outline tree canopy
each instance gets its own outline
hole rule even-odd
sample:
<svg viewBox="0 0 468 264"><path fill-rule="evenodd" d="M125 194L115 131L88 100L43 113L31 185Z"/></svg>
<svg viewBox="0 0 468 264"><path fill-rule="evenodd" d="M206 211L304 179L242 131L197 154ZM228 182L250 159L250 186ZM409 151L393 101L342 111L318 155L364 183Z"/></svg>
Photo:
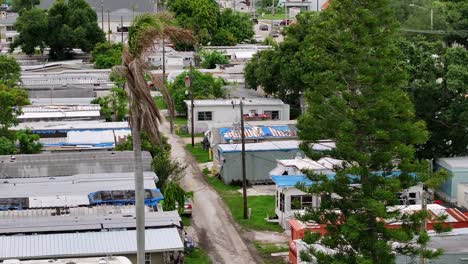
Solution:
<svg viewBox="0 0 468 264"><path fill-rule="evenodd" d="M25 130L17 132L16 137L18 141L19 144L18 149L19 153L24 154L35 154L41 152L41 150L43 146L39 141L40 137L36 134L32 134L30 130Z"/></svg>
<svg viewBox="0 0 468 264"><path fill-rule="evenodd" d="M341 167L334 168L336 175L333 179L307 171L307 176L316 183L311 188L301 187L307 192L320 195L321 201L319 208L309 208L301 220L312 220L327 225L327 233L323 238L318 235L306 240L310 243L318 243L335 251L333 256L311 250L300 255L305 260L312 254L321 263L395 263L395 252L410 255L422 254L427 258L432 258L442 252L426 250L422 247L405 243L415 238L422 246L427 244L427 233L419 231L421 220L428 215L422 214L410 219L388 210L388 206L399 204L396 194L411 182L424 182L428 181L427 167L415 159L416 146L426 142L429 136L424 121L418 121L410 95L406 91L408 77L403 54L400 49L398 25L387 0L377 0L367 1L337 0L331 2L328 9L318 14L301 14L298 18L298 24L289 27L286 40L275 49L261 52L246 68L248 85L252 87L262 86L266 92L282 97L305 93L307 111L299 118L298 127L303 150L312 160L327 156L347 162ZM336 142L336 149L318 153L311 148L311 144L319 144L324 138ZM401 229L389 230L380 219L400 219L405 223ZM401 171L398 177L387 176L393 171ZM392 242L398 242L405 247L392 247ZM448 175L439 175L437 184ZM359 184L355 189L352 184Z"/></svg>
<svg viewBox="0 0 468 264"><path fill-rule="evenodd" d="M9 56L1 55L0 56L0 84L2 84L12 86L16 85L16 83L20 81L21 73L21 69L15 58Z"/></svg>
<svg viewBox="0 0 468 264"><path fill-rule="evenodd" d="M22 113L21 107L30 103L28 97L28 95L26 91L20 88L14 87L8 87L5 85L0 83L0 105L3 107L0 107L0 136L6 136L10 135L9 129L13 126L17 125L18 121L17 117Z"/></svg>
<svg viewBox="0 0 468 264"><path fill-rule="evenodd" d="M199 43L203 45L211 44L212 45L234 45L246 41L250 41L254 34L252 22L247 14L244 14L228 9L221 11L215 0L173 0L169 2L169 9L175 13L177 24L184 28L192 30L197 38Z"/></svg>
<svg viewBox="0 0 468 264"><path fill-rule="evenodd" d="M463 48L445 48L441 42L432 42L422 39L418 41L403 41L401 46L404 53L410 78L407 90L411 96L415 106L417 117L425 121L430 132L429 140L424 144L418 147L417 154L419 158L432 158L468 155L468 136L466 132L468 128L468 87L468 67L466 63L468 59L468 51Z"/></svg>
<svg viewBox="0 0 468 264"><path fill-rule="evenodd" d="M121 60L123 45L119 43L114 43L105 42L101 43L98 43L95 47L92 52L92 61L94 64L95 68L100 69L108 69L113 67L113 66L121 64Z"/></svg>
<svg viewBox="0 0 468 264"><path fill-rule="evenodd" d="M201 54L202 60L201 64L202 68L208 69L212 69L216 68L216 64L225 64L229 63L229 59L222 53L218 51L214 50L216 51L202 51Z"/></svg>
<svg viewBox="0 0 468 264"><path fill-rule="evenodd" d="M99 27L97 23L97 16L95 10L84 0L71 0L67 1L61 0L57 0L48 11L44 11L34 8L21 13L16 25L19 33L18 41L13 42L11 49L21 45L24 52L28 54L33 54L36 47L44 48L44 46L50 47L50 54L51 58L65 58L70 57L72 48L79 48L86 52L92 50L97 43L106 41L104 33Z"/></svg>
<svg viewBox="0 0 468 264"><path fill-rule="evenodd" d="M207 73L202 73L196 70L193 70L192 73L194 98L197 99L220 98L224 96L223 88L224 80L220 78L214 78L211 74ZM170 90L174 100L176 111L180 113L185 113L187 108L184 101L190 99L189 88L185 87L185 76L189 76L189 72L183 72L175 78L174 82L170 86Z"/></svg>
<svg viewBox="0 0 468 264"><path fill-rule="evenodd" d="M11 11L15 12L20 13L24 12L25 10L29 10L34 8L35 6L40 4L40 0L12 0L11 3Z"/></svg>

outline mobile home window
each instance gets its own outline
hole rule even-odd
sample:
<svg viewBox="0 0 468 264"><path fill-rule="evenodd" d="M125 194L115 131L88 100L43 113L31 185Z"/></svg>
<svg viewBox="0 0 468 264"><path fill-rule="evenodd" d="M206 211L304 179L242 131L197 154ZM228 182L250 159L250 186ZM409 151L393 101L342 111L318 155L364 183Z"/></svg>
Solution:
<svg viewBox="0 0 468 264"><path fill-rule="evenodd" d="M279 111L264 111L264 115L265 114L270 116L272 120L279 120L280 118L280 116Z"/></svg>
<svg viewBox="0 0 468 264"><path fill-rule="evenodd" d="M285 196L284 193L280 193L280 211L284 212L284 205L285 201L283 200L285 200Z"/></svg>
<svg viewBox="0 0 468 264"><path fill-rule="evenodd" d="M145 253L145 264L151 264L151 253Z"/></svg>
<svg viewBox="0 0 468 264"><path fill-rule="evenodd" d="M211 111L208 111L204 112L198 112L198 120L201 121L211 121L212 119L212 113Z"/></svg>
<svg viewBox="0 0 468 264"><path fill-rule="evenodd" d="M298 210L307 208L311 208L313 204L313 197L310 195L298 195L294 196L291 196L291 209L294 210Z"/></svg>

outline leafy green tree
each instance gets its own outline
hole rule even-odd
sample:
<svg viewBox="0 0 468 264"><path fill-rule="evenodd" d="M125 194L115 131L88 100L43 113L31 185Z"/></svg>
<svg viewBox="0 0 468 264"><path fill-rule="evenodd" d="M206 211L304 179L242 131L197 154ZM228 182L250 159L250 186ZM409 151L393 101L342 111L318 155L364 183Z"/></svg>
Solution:
<svg viewBox="0 0 468 264"><path fill-rule="evenodd" d="M51 48L50 55L53 58L65 58L70 56L71 49L75 48L79 48L85 51L91 51L97 43L104 42L105 38L104 32L99 27L97 23L97 14L85 0L70 0L66 2L63 0L57 0L48 12L48 33L46 37L46 43Z"/></svg>
<svg viewBox="0 0 468 264"><path fill-rule="evenodd" d="M22 106L30 104L27 93L25 90L18 88L10 88L5 85L0 83L0 136L6 136L10 138L13 138L9 130L12 127L18 124L18 120L17 117L22 114L21 108Z"/></svg>
<svg viewBox="0 0 468 264"><path fill-rule="evenodd" d="M33 154L40 153L43 146L39 141L40 137L36 134L32 134L30 130L24 130L26 131L21 131L17 132L16 137L19 143L19 153L22 154Z"/></svg>
<svg viewBox="0 0 468 264"><path fill-rule="evenodd" d="M7 155L14 154L16 150L16 148L14 142L14 141L7 137L1 136L0 137L0 155Z"/></svg>
<svg viewBox="0 0 468 264"><path fill-rule="evenodd" d="M311 69L302 77L306 87L307 112L299 119L298 127L303 149L308 156L315 159L326 155L349 162L341 168L336 168L336 177L332 179L308 172L308 176L317 183L305 191L321 195L320 208L310 208L301 219L327 224L327 234L321 238L317 236L308 242L318 243L336 251L331 256L313 250L300 254L304 259L313 254L320 263L395 263L395 252L408 255L422 255L427 259L440 255L440 251L434 252L409 243L413 238L423 245L427 243L427 233L415 228L387 229L381 219L400 218L399 212L389 212L388 206L399 204L395 194L401 191L409 178L418 177L418 182L428 178L428 174L412 176L409 172L420 172L416 169L422 166L414 158L416 145L424 143L428 137L424 122L416 120L413 106L409 96L404 90L407 77L398 45L398 30L397 23L386 0L359 1L339 0L330 2L330 8L319 14L303 41L302 62ZM314 143L319 144L322 139L331 139L337 144L334 150L318 153L309 148ZM417 219L406 219L408 225L424 218L424 214ZM392 247L392 242L401 242L405 247ZM390 176L391 172L397 170L403 172L398 176ZM358 183L360 187L356 188L351 186Z"/></svg>
<svg viewBox="0 0 468 264"><path fill-rule="evenodd" d="M124 88L115 87L110 90L110 94L100 97L93 99L91 103L94 104L99 104L101 108L100 112L103 117L108 121L123 121L127 117L128 113L128 98Z"/></svg>
<svg viewBox="0 0 468 264"><path fill-rule="evenodd" d="M198 41L203 45L208 44L211 39L211 37L216 31L218 27L219 8L217 4L214 0L174 0L169 2L169 8L175 15L177 23L181 27L192 30L194 34L198 37Z"/></svg>
<svg viewBox="0 0 468 264"><path fill-rule="evenodd" d="M304 12L297 15L297 23L290 25L286 30L287 36L284 41L272 49L263 51L255 55L249 62L244 69L247 86L252 89L262 88L265 93L269 94L281 99L291 105L291 109L298 108L300 104L299 99L304 92L307 85L306 74L312 70L311 64L304 63L303 58L307 48L303 43L306 37L310 35L312 30L313 26L319 23L316 12Z"/></svg>
<svg viewBox="0 0 468 264"><path fill-rule="evenodd" d="M216 68L216 64L225 64L229 63L229 61L227 57L222 53L218 51L212 51L210 52L206 51L202 51L204 52L201 52L202 62L201 64L202 68L208 69L212 69Z"/></svg>
<svg viewBox="0 0 468 264"><path fill-rule="evenodd" d="M11 5L11 10L14 12L21 13L27 10L33 9L35 6L40 4L40 0L12 0Z"/></svg>
<svg viewBox="0 0 468 264"><path fill-rule="evenodd" d="M249 42L252 38L254 34L252 21L248 15L228 9L221 11L215 0L174 0L169 2L169 9L175 13L177 24L185 28L193 31L197 38L199 43L203 45L226 45L231 46L245 41ZM176 45L176 47L183 48L188 48L181 45Z"/></svg>
<svg viewBox="0 0 468 264"><path fill-rule="evenodd" d="M212 38L210 44L214 46L233 46L237 44L237 39L234 35L234 34L225 29L222 28L216 32Z"/></svg>
<svg viewBox="0 0 468 264"><path fill-rule="evenodd" d="M181 177L187 166L184 166L178 161L171 160L170 154L170 150L158 154L154 156L152 164L154 171L158 177L159 180L157 184L159 188L163 190L165 189L167 180L176 178L177 179Z"/></svg>
<svg viewBox="0 0 468 264"><path fill-rule="evenodd" d="M41 51L45 48L45 43L48 32L48 26L47 15L46 11L38 8L32 8L21 13L17 20L15 25L19 35L14 41L11 45L10 50L12 50L17 47L20 46L23 52L29 55L34 54L36 47L39 47Z"/></svg>
<svg viewBox="0 0 468 264"><path fill-rule="evenodd" d="M277 47L278 45L277 41L271 36L267 36L262 42L261 44L264 45L272 46L273 47Z"/></svg>
<svg viewBox="0 0 468 264"><path fill-rule="evenodd" d="M20 81L21 73L21 69L15 58L9 56L1 55L0 56L0 84L8 85L11 86L16 85L16 83Z"/></svg>
<svg viewBox="0 0 468 264"><path fill-rule="evenodd" d="M230 9L224 9L221 13L219 17L218 30L224 30L229 32L233 34L236 39L236 43L249 42L254 35L253 27L253 23L248 14L237 12Z"/></svg>
<svg viewBox="0 0 468 264"><path fill-rule="evenodd" d="M468 28L468 1L459 1L455 0L446 2L447 8L446 7L448 29L458 31L456 34L452 34L447 37L447 40L450 44L455 42L463 45L468 49L468 32L466 31Z"/></svg>
<svg viewBox="0 0 468 264"><path fill-rule="evenodd" d="M107 42L103 42L96 45L92 52L92 61L94 64L95 68L100 69L108 69L113 67L113 66L121 64L121 60L123 45L119 43L115 44Z"/></svg>
<svg viewBox="0 0 468 264"><path fill-rule="evenodd" d="M193 82L193 86L194 98L197 99L220 98L224 96L223 88L222 87L224 84L224 80L220 78L214 78L211 74L207 73L202 73L196 70L192 70ZM170 90L174 100L175 106L176 111L180 113L186 112L186 106L183 100L187 100L190 98L188 88L185 87L185 78L190 72L184 72L178 75L174 81L170 86Z"/></svg>
<svg viewBox="0 0 468 264"><path fill-rule="evenodd" d="M468 52L463 48L445 48L442 42L430 42L425 40L413 41L403 41L400 46L404 52L406 64L410 77L407 91L411 96L415 105L417 117L425 121L430 133L429 140L417 148L417 155L421 158L431 158L468 155L468 135L466 131L468 127L468 92L468 67L465 63L468 59Z"/></svg>

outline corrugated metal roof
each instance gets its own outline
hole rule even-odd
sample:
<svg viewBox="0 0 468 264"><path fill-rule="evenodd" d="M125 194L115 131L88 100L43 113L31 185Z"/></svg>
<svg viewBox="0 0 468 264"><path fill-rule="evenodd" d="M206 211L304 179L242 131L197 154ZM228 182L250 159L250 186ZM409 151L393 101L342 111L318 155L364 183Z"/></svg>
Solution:
<svg viewBox="0 0 468 264"><path fill-rule="evenodd" d="M464 156L466 157L459 157L445 158L441 158L437 160L437 163L447 169L452 170L461 170L463 171L468 170L468 156Z"/></svg>
<svg viewBox="0 0 468 264"><path fill-rule="evenodd" d="M101 263L110 264L132 264L128 258L120 256L113 256L109 257L105 257L83 258L77 258L55 259L51 259L33 260L29 260L10 262L6 263L6 261L3 262L3 264L68 264L72 263L77 264L103 264Z"/></svg>
<svg viewBox="0 0 468 264"><path fill-rule="evenodd" d="M233 101L235 105L239 105L240 101L239 99L208 99L206 100L194 100L194 105L197 106L232 106ZM246 105L284 105L283 101L279 99L271 98L247 98L243 100L243 104ZM184 101L189 107L190 105L190 100L186 100Z"/></svg>
<svg viewBox="0 0 468 264"><path fill-rule="evenodd" d="M66 216L85 216L89 215L100 216L105 216L119 214L134 214L135 210L135 205L98 205L100 206L88 207L81 207L69 208L65 211L67 212ZM57 212L56 209L25 209L27 210L22 210L0 211L0 219L15 218L41 217L55 216ZM155 210L150 207L145 207L145 212L151 212Z"/></svg>
<svg viewBox="0 0 468 264"><path fill-rule="evenodd" d="M68 176L79 174L109 173L134 172L134 153L131 151L94 151L92 152L78 152L56 153L27 154L15 155L13 160L10 155L0 155L0 179L17 178L52 177ZM150 152L142 152L143 160L143 171L152 171L151 165L152 159Z"/></svg>
<svg viewBox="0 0 468 264"><path fill-rule="evenodd" d="M39 235L15 236L6 236L0 237L0 259L4 259L15 258L20 259L43 258L77 257L103 255L110 255L133 254L136 252L136 231L131 230L129 231L95 232ZM183 243L179 234L177 228L162 228L160 229L147 229L145 239L145 248L147 252L159 252L179 250L183 250Z"/></svg>
<svg viewBox="0 0 468 264"><path fill-rule="evenodd" d="M53 232L57 233L70 232L78 232L92 231L104 229L132 229L136 228L135 211L124 213L110 213L106 215L75 215L63 214L51 216L23 217L13 217L4 219L0 219L0 234L38 233L44 233ZM163 212L145 212L145 225L147 228L179 226L181 219L177 211L167 211Z"/></svg>
<svg viewBox="0 0 468 264"><path fill-rule="evenodd" d="M93 130L106 129L110 129L129 128L128 122L115 122L93 121L54 121L50 122L31 122L21 123L14 128L15 130L28 129L34 131L38 131L65 130L87 130L91 129Z"/></svg>
<svg viewBox="0 0 468 264"><path fill-rule="evenodd" d="M322 158L317 161L312 160L308 158L297 157L294 159L282 160L278 160L278 163L288 167L295 167L300 170L331 170L336 166L341 166L344 160L340 160L326 157Z"/></svg>
<svg viewBox="0 0 468 264"><path fill-rule="evenodd" d="M295 150L299 149L300 141L294 140L289 141L283 141L269 142L253 143L249 143L245 144L245 151L278 151L291 150ZM218 147L223 153L232 152L241 152L241 144L219 144Z"/></svg>
<svg viewBox="0 0 468 264"><path fill-rule="evenodd" d="M23 178L14 178L0 181L0 198L29 197L33 197L37 199L37 203L43 203L47 204L47 202L62 197L62 199L68 197L72 200L74 195L87 195L92 192L103 190L117 190L134 189L134 172L126 173L108 173L86 174L79 174L71 176L57 177ZM154 172L144 172L144 188L151 189L157 188L155 183L158 179Z"/></svg>

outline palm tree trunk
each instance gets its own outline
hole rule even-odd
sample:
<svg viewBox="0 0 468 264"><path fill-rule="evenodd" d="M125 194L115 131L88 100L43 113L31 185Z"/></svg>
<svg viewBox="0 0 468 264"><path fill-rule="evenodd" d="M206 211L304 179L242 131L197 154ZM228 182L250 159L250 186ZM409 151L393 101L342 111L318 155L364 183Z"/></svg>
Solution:
<svg viewBox="0 0 468 264"><path fill-rule="evenodd" d="M145 260L145 222L144 199L144 184L143 177L142 156L141 145L140 128L140 124L137 117L133 114L134 115L130 115L132 119L132 133L135 168L134 167L135 179L135 188L136 210L136 228L137 250L137 264L144 264Z"/></svg>

